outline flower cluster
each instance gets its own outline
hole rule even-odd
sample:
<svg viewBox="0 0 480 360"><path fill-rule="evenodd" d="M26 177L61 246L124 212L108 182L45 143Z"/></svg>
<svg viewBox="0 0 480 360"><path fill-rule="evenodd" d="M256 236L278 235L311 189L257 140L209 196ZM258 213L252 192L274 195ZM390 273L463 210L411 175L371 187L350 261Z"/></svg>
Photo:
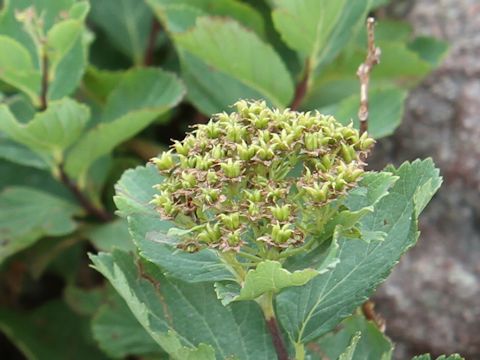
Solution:
<svg viewBox="0 0 480 360"><path fill-rule="evenodd" d="M235 104L236 112L216 114L207 124L200 125L182 141L176 141L171 150L152 160L164 177L164 181L156 187L159 192L153 201L164 218L189 220L192 230L183 245L190 250L207 246L224 250L238 250L243 246L255 249L275 248L280 250L303 243L306 234L305 221L313 211L340 197L356 184L363 172L365 158L374 142L366 133L362 135L350 125L344 127L332 117L314 113L272 110L263 102L249 102L242 100Z"/></svg>

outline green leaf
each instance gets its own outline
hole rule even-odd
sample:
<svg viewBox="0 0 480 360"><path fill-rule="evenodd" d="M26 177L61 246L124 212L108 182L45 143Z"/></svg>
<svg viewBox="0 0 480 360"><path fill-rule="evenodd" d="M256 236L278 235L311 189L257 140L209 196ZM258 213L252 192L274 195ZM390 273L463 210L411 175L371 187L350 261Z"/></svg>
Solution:
<svg viewBox="0 0 480 360"><path fill-rule="evenodd" d="M47 32L47 45L48 43L47 55L49 59L49 72L54 75L57 67L66 54L71 50L77 39L81 34L83 30L83 25L79 20L67 19L56 24Z"/></svg>
<svg viewBox="0 0 480 360"><path fill-rule="evenodd" d="M223 304L226 305L233 301L253 300L268 292L274 293L278 293L285 288L299 286L303 285L319 274L318 271L309 268L292 272L282 268L282 264L277 261L266 260L258 264L255 269L250 269L247 273L243 285L239 290L233 287L218 283L215 284L218 297L221 299Z"/></svg>
<svg viewBox="0 0 480 360"><path fill-rule="evenodd" d="M76 226L75 222L72 220L72 216L79 213L80 209L76 206L64 200L40 191L24 187L11 187L0 193L0 262L15 253L31 245L43 236L58 236L65 235L75 230Z"/></svg>
<svg viewBox="0 0 480 360"><path fill-rule="evenodd" d="M225 359L230 357L248 360L275 358L275 352L267 333L260 309L255 302L241 302L225 307L217 300L212 285L207 283L197 284L190 284L166 278L155 265L148 263L136 265L132 256L115 250L112 255L103 253L92 257L95 267L108 279L123 298L139 322L162 348L175 359Z"/></svg>
<svg viewBox="0 0 480 360"><path fill-rule="evenodd" d="M369 135L375 138L380 138L386 136L391 135L400 124L403 117L404 109L404 104L407 97L407 92L396 88L389 89L376 89L369 92L369 108L368 131ZM333 115L337 119L344 124L348 124L353 121L355 127L359 128L358 111L360 100L359 93L344 99L339 102L327 107L321 108L320 112Z"/></svg>
<svg viewBox="0 0 480 360"><path fill-rule="evenodd" d="M154 264L160 266L166 276L176 278L186 282L194 283L201 282L209 282L225 280L235 280L234 274L222 260L214 250L206 249L193 253L188 253L184 251L178 250L166 234L172 224L166 221L161 221L159 213L152 217L138 214L129 217L129 228L134 241L139 250L141 256Z"/></svg>
<svg viewBox="0 0 480 360"><path fill-rule="evenodd" d="M465 360L465 358L464 358L458 354L454 354L450 355L442 355L436 358L436 360ZM428 354L423 354L425 355L421 355L413 357L412 360L432 360L431 356Z"/></svg>
<svg viewBox="0 0 480 360"><path fill-rule="evenodd" d="M408 46L408 48L418 54L423 60L428 62L433 66L438 66L445 57L447 53L449 48L448 43L431 37L422 36L414 39Z"/></svg>
<svg viewBox="0 0 480 360"><path fill-rule="evenodd" d="M284 290L277 298L277 309L282 325L294 342L298 343L310 341L331 330L345 317L349 315L372 294L374 290L386 277L404 252L414 245L418 237L416 209L422 209L424 205L433 195L440 185L441 179L431 159L404 164L398 169L388 169L399 178L388 194L380 199L374 208L374 213L365 216L360 222L362 229L372 231L380 231L387 234L383 241L364 242L341 239L339 253L340 262L332 271L318 276L302 287ZM357 204L350 203L351 210L357 210L365 204L361 201ZM425 191L425 184L429 184L428 192L419 197L420 192ZM421 203L415 203L417 198L421 198Z"/></svg>
<svg viewBox="0 0 480 360"><path fill-rule="evenodd" d="M25 146L15 142L9 139L2 133L0 133L0 157L6 160L22 165L44 170L49 168L49 164L43 160L41 156L34 152L29 149Z"/></svg>
<svg viewBox="0 0 480 360"><path fill-rule="evenodd" d="M361 334L360 339L352 355L351 360L358 360L370 359L387 360L392 358L393 346L391 342L377 327L374 323L366 320L363 316L356 315L348 318L339 325L339 330L328 334L324 336L315 342L330 359L338 359L342 351L348 346L352 337L359 333ZM322 359L311 351L312 360Z"/></svg>
<svg viewBox="0 0 480 360"><path fill-rule="evenodd" d="M133 251L135 248L128 230L127 222L123 219L116 219L118 220L101 225L96 226L90 230L85 234L98 251L110 251L116 248L126 251Z"/></svg>
<svg viewBox="0 0 480 360"><path fill-rule="evenodd" d="M90 334L88 318L80 317L70 310L63 302L55 300L44 304L32 311L22 312L8 308L0 308L0 329L18 348L28 360L62 360L66 359L77 360L104 360L105 356L99 351Z"/></svg>
<svg viewBox="0 0 480 360"><path fill-rule="evenodd" d="M160 347L146 331L134 316L124 301L118 294L113 291L109 291L107 301L102 304L98 309L92 320L92 331L94 339L98 342L100 348L106 353L114 358L124 358L130 355L143 355L157 353L162 351Z"/></svg>
<svg viewBox="0 0 480 360"><path fill-rule="evenodd" d="M351 339L350 343L343 353L342 352L338 358L338 360L353 360L353 357L356 350L357 345L361 337L361 333L356 333Z"/></svg>
<svg viewBox="0 0 480 360"><path fill-rule="evenodd" d="M152 187L162 182L163 178L154 165L150 164L144 167L139 167L125 171L119 181L115 186L116 194L113 198L118 209L117 213L119 216L126 217L137 213L154 217L159 215L150 203L157 191Z"/></svg>
<svg viewBox="0 0 480 360"><path fill-rule="evenodd" d="M172 74L156 69L137 69L127 72L115 89L109 95L103 116L103 121L85 134L70 152L66 162L66 172L75 178L80 178L80 184L84 184L84 178L87 171L94 161L105 155L109 154L117 145L132 137L147 126L159 116L177 104L183 96L184 90L180 81Z"/></svg>
<svg viewBox="0 0 480 360"><path fill-rule="evenodd" d="M89 111L87 107L78 103L70 99L66 98L59 101L52 102L46 111L37 114L31 121L26 124L19 123L6 105L0 106L0 130L4 132L13 140L24 145L39 155L48 164L52 167L56 164L61 164L64 157L64 151L80 137L87 122L89 117Z"/></svg>
<svg viewBox="0 0 480 360"><path fill-rule="evenodd" d="M91 1L92 7L90 17L99 27L103 29L113 44L122 52L133 60L134 64L139 65L143 64L143 59L148 40L153 18L151 13L143 0L120 0L116 1Z"/></svg>
<svg viewBox="0 0 480 360"><path fill-rule="evenodd" d="M162 177L154 165L127 170L115 186L116 191L115 202L119 209L117 213L121 216L129 218L129 228L134 241L139 250L142 257L161 267L168 276L175 277L187 282L195 282L229 280L235 280L232 274L221 260L215 251L206 249L192 254L180 251L167 239L167 232L174 225L170 222L162 220L159 214L150 202L156 193L153 186L162 182Z"/></svg>
<svg viewBox="0 0 480 360"><path fill-rule="evenodd" d="M0 79L22 91L29 96L35 105L39 105L39 99L41 76L39 72L35 68L33 64L32 59L27 49L21 44L15 40L6 36L0 35Z"/></svg>
<svg viewBox="0 0 480 360"><path fill-rule="evenodd" d="M194 28L184 33L174 35L173 38L178 49L182 65L182 75L187 85L188 91L188 97L200 110L206 114L224 111L239 98L263 98L276 107L282 108L288 105L293 95L293 85L292 80L285 66L280 58L270 46L259 39L257 35L247 30L233 20L209 17L200 17Z"/></svg>
<svg viewBox="0 0 480 360"><path fill-rule="evenodd" d="M351 2L344 0L331 1L325 0L300 0L296 1L282 0L274 0L275 5L272 14L273 21L276 28L280 33L284 41L293 49L299 52L308 60L310 69L317 71L320 66L332 60L355 33L365 18L368 8L369 0L362 0Z"/></svg>
<svg viewBox="0 0 480 360"><path fill-rule="evenodd" d="M185 31L194 26L198 17L209 15L228 17L236 20L248 28L252 29L259 35L263 37L265 33L265 26L263 18L257 10L248 4L243 3L233 0L145 0L152 9L158 18L164 25L169 32L176 33Z"/></svg>

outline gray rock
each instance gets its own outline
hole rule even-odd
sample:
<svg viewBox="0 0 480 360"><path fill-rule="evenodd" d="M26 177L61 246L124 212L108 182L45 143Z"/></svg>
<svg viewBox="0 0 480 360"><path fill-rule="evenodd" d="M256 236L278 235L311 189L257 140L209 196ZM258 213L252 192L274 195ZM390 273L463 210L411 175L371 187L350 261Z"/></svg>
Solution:
<svg viewBox="0 0 480 360"><path fill-rule="evenodd" d="M372 163L372 168L381 168L388 163L399 164L404 161L417 158L432 157L441 170L444 180L442 188L421 217L421 235L419 244L404 257L385 284L381 286L375 297L377 311L387 320L387 333L396 343L395 358L404 360L415 354L427 352L434 354L460 352L468 359L480 359L480 0L416 0L406 17L412 24L417 35L428 35L447 40L451 45L451 51L441 67L410 95L404 121L394 137L383 140L378 144Z"/></svg>

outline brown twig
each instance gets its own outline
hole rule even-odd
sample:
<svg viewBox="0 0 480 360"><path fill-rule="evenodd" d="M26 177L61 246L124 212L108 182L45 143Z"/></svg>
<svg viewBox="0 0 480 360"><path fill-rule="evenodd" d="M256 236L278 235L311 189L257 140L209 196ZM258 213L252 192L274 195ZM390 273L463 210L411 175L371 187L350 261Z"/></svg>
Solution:
<svg viewBox="0 0 480 360"><path fill-rule="evenodd" d="M270 317L272 318L266 319L266 323L270 333L272 337L272 341L275 348L277 354L278 360L288 360L288 352L285 346L279 326L275 317Z"/></svg>
<svg viewBox="0 0 480 360"><path fill-rule="evenodd" d="M41 59L42 75L41 83L40 102L40 106L39 110L42 111L46 110L48 105L47 101L48 91L48 69L49 65L48 60L48 56L45 54L43 54Z"/></svg>
<svg viewBox="0 0 480 360"><path fill-rule="evenodd" d="M157 37L160 30L161 29L160 24L157 20L158 19L153 18L152 20L150 33L149 34L147 45L144 55L143 65L145 66L149 66L153 64L153 58L155 47Z"/></svg>
<svg viewBox="0 0 480 360"><path fill-rule="evenodd" d="M310 63L308 59L307 59L305 63L305 68L303 76L296 88L294 98L290 106L290 109L294 111L298 109L302 102L305 95L306 95L310 73Z"/></svg>
<svg viewBox="0 0 480 360"><path fill-rule="evenodd" d="M62 165L59 166L60 175L60 179L65 186L70 190L75 197L79 203L85 210L88 214L103 222L108 222L113 220L114 216L110 213L98 207L90 201L90 200L80 189L77 185L66 173Z"/></svg>
<svg viewBox="0 0 480 360"><path fill-rule="evenodd" d="M374 18L370 17L367 20L368 48L367 55L364 63L360 65L357 71L357 75L360 81L360 105L358 115L360 122L360 134L362 134L368 130L368 93L370 74L374 66L380 62L381 50L375 46L374 30L375 22Z"/></svg>

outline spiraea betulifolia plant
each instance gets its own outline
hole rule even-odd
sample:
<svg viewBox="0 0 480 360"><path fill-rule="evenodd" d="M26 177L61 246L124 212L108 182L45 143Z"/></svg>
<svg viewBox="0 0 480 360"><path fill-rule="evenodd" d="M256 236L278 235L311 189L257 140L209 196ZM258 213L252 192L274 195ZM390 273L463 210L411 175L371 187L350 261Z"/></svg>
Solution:
<svg viewBox="0 0 480 360"><path fill-rule="evenodd" d="M376 44L385 55L367 86L360 93L356 72L367 51L364 21L387 0L280 0L248 1L226 0L0 0L0 330L16 348L30 360L72 360L116 358L194 360L233 359L244 360L283 359L391 359L392 345L379 328L358 310L418 236L417 218L440 185L440 177L431 160L409 162L375 173L365 166L375 140L392 133L399 124L407 92L437 66L447 49L446 44L428 37L415 38L408 24L381 17L376 28ZM368 95L368 133L358 130L357 113L362 97ZM86 254L90 252L93 265L107 280L90 268ZM0 357L4 358L4 338L0 337ZM183 138L190 124L199 124Z"/></svg>
<svg viewBox="0 0 480 360"><path fill-rule="evenodd" d="M352 315L386 276L402 254L417 241L417 218L440 185L441 179L431 160L417 161L379 172L365 170L367 157L375 141L365 133L361 134L351 125L342 125L333 118L319 113L272 109L263 102L241 100L227 113L215 114L209 122L201 124L143 168L127 171L118 184L116 200L120 213L128 219L131 233L141 257L137 260L124 253L100 254L92 258L96 268L106 276L127 302L139 321L167 352L179 358L300 359L320 357L313 349L320 347L329 358L349 359L354 352L358 358L378 359L391 357L392 345L375 324L367 321L361 314ZM340 324L342 330L331 332Z"/></svg>

